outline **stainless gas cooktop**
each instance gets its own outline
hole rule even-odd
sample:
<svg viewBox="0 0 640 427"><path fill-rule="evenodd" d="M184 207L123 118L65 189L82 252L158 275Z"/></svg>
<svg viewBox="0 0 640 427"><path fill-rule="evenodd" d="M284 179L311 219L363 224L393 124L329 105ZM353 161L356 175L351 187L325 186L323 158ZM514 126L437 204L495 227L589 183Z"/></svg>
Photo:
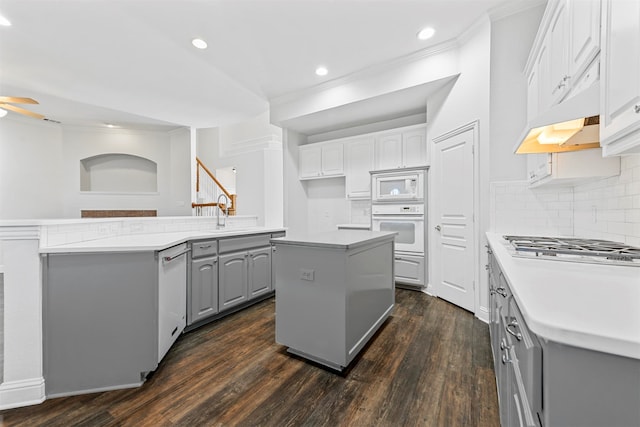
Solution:
<svg viewBox="0 0 640 427"><path fill-rule="evenodd" d="M640 266L640 248L627 245L622 243L604 240L592 239L533 236L526 236L506 235L502 237L512 245L512 255L525 258L534 258L554 260L619 265Z"/></svg>

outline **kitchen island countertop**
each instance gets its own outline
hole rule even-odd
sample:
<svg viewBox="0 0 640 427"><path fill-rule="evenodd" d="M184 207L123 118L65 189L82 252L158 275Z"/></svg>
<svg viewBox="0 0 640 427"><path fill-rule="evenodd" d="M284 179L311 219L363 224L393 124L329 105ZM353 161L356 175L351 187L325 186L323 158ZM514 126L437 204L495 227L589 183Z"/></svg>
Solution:
<svg viewBox="0 0 640 427"><path fill-rule="evenodd" d="M340 249L352 249L358 246L385 240L397 234L396 232L384 232L364 230L356 230L344 229L320 233L296 233L283 237L272 239L272 242L284 245L290 245L331 248Z"/></svg>
<svg viewBox="0 0 640 427"><path fill-rule="evenodd" d="M487 239L511 289L528 327L541 338L577 347L633 358L640 359L640 267L603 265L549 260L519 258L511 256L501 235L487 232Z"/></svg>

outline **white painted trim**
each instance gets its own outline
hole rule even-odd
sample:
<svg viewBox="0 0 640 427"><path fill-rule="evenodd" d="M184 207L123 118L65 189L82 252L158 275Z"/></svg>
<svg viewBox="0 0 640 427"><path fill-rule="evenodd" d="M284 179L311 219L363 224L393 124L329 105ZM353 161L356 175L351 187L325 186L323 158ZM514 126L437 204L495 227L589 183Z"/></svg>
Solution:
<svg viewBox="0 0 640 427"><path fill-rule="evenodd" d="M26 226L0 226L0 240L38 240L40 237L40 225L29 226L25 225Z"/></svg>
<svg viewBox="0 0 640 427"><path fill-rule="evenodd" d="M489 10L488 13L489 17L492 22L507 18L511 16L537 7L546 3L546 0L528 0L525 2L506 2Z"/></svg>
<svg viewBox="0 0 640 427"><path fill-rule="evenodd" d="M278 136L279 135L272 134L261 137L230 143L228 147L224 149L223 156L234 156L252 152L270 149L278 149L282 150L282 142Z"/></svg>
<svg viewBox="0 0 640 427"><path fill-rule="evenodd" d="M475 317L487 324L489 324L490 318L488 309L485 307L480 307L475 314Z"/></svg>
<svg viewBox="0 0 640 427"><path fill-rule="evenodd" d="M43 377L38 377L24 380L14 381L10 381L0 384L0 410L32 405L42 403L45 399L45 382Z"/></svg>

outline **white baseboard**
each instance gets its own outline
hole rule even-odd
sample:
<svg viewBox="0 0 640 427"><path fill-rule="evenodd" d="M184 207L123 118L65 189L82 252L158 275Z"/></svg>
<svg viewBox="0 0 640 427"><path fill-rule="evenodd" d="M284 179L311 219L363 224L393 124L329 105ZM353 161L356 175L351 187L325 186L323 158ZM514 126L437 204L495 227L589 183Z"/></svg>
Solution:
<svg viewBox="0 0 640 427"><path fill-rule="evenodd" d="M45 399L45 393L44 378L40 377L26 380L14 381L8 381L0 384L0 410L32 405L42 403Z"/></svg>
<svg viewBox="0 0 640 427"><path fill-rule="evenodd" d="M485 307L480 307L478 311L475 314L476 317L483 322L488 324L490 318L488 309Z"/></svg>

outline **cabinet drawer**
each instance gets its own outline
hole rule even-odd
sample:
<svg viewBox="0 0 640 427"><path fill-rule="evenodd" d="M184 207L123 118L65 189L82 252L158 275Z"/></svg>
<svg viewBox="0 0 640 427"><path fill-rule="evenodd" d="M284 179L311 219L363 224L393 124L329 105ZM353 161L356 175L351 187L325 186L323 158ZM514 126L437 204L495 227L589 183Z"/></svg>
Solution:
<svg viewBox="0 0 640 427"><path fill-rule="evenodd" d="M242 237L238 237L219 240L219 253L224 253L243 250L258 247L270 246L271 233Z"/></svg>
<svg viewBox="0 0 640 427"><path fill-rule="evenodd" d="M217 240L206 240L204 241L195 241L191 243L192 247L192 257L193 259L202 257L206 256L217 255Z"/></svg>
<svg viewBox="0 0 640 427"><path fill-rule="evenodd" d="M424 286L425 282L425 260L424 256L419 256L400 254L396 253L394 262L395 272L395 282L420 286Z"/></svg>

